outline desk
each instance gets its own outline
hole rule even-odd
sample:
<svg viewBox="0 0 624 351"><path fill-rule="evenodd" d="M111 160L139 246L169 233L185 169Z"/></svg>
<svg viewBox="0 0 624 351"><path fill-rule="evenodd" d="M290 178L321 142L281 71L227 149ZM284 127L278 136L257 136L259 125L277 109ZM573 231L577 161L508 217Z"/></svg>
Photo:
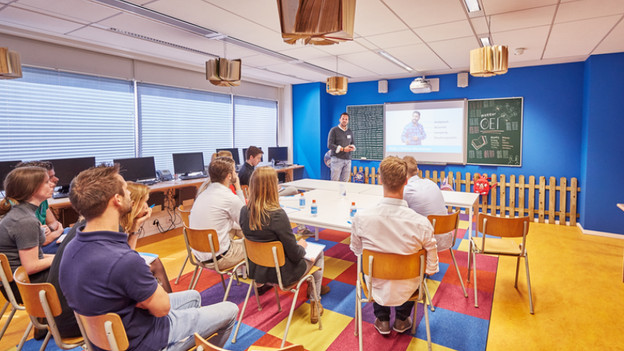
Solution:
<svg viewBox="0 0 624 351"><path fill-rule="evenodd" d="M290 165L292 166L280 167L282 168L275 167L276 172L279 173L284 173L285 175L285 182L292 182L294 178L293 174L295 169L301 169L305 167L302 165Z"/></svg>
<svg viewBox="0 0 624 351"><path fill-rule="evenodd" d="M296 223L316 226L315 237L318 241L318 227L346 231L350 231L350 224L346 223L351 202L355 201L358 209L363 209L378 203L383 194L383 186L359 183L344 183L325 180L307 179L301 179L287 184L302 190L311 190L306 193L306 209L299 211L295 211L298 207L298 199L281 198L280 202L287 212L290 219ZM472 236L473 228L473 213L474 207L480 195L476 193L442 191L443 198L447 206L457 207L468 209L469 215L469 235ZM311 217L309 208L312 199L316 199L319 207L319 214L315 217ZM338 192L340 184L345 184L347 197L341 197ZM328 212L321 215L321 208ZM328 202L321 205L320 200Z"/></svg>

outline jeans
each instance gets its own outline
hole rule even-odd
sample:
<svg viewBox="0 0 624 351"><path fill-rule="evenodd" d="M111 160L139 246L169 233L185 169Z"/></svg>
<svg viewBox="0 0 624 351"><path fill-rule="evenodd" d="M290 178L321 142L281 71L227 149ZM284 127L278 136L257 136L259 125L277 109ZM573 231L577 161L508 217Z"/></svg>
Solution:
<svg viewBox="0 0 624 351"><path fill-rule="evenodd" d="M227 341L234 326L238 312L238 306L230 302L224 302L202 307L200 293L194 290L185 291L169 294L171 309L168 315L170 323L170 330L168 340L168 346L162 350L173 351L178 351L187 350L195 344L193 333L197 333L204 338L208 338L215 333L219 334L210 340L214 345L222 347Z"/></svg>
<svg viewBox="0 0 624 351"><path fill-rule="evenodd" d="M399 306L394 307L395 311L395 319L402 320L406 320L411 314L414 305L414 301L408 301L403 304ZM381 321L390 321L390 307L383 306L378 304L374 301L373 305L375 317Z"/></svg>
<svg viewBox="0 0 624 351"><path fill-rule="evenodd" d="M331 158L331 181L340 181L345 182L349 181L350 175L351 164L351 160L343 159L333 156Z"/></svg>

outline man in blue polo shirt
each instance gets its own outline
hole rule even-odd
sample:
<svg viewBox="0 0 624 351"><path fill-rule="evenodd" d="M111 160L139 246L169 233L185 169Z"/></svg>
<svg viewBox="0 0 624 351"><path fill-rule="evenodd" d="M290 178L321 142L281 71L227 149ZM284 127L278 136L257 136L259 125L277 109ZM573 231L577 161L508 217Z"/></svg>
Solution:
<svg viewBox="0 0 624 351"><path fill-rule="evenodd" d="M80 173L72 182L70 190L70 200L73 206L87 221L85 227L78 229L75 239L68 244L61 261L59 278L61 289L72 309L81 314L89 316L113 312L119 314L125 327L129 342L129 350L186 350L194 344L193 333L198 332L203 338L218 333L211 341L221 346L227 341L239 310L235 304L227 302L201 307L201 297L196 290L167 294L154 278L144 260L136 251L130 249L127 242L127 234L118 232L120 218L130 211L132 203L126 182L118 173L119 169L116 164L114 167L95 167Z"/></svg>

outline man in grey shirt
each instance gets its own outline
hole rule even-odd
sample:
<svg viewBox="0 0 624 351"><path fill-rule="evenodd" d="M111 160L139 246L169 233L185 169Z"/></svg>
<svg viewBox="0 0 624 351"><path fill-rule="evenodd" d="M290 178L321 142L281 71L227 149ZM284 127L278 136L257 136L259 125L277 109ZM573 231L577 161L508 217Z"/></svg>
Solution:
<svg viewBox="0 0 624 351"><path fill-rule="evenodd" d="M340 122L338 126L332 128L329 133L327 144L331 152L331 180L346 182L349 180L351 164L351 152L355 151L355 147L353 139L353 132L348 128L349 116L345 111L340 117Z"/></svg>

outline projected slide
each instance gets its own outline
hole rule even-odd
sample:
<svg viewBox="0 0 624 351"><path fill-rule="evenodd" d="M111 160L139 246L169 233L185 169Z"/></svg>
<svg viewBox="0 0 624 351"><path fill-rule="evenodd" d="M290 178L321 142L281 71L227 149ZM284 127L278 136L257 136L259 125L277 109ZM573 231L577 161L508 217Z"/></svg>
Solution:
<svg viewBox="0 0 624 351"><path fill-rule="evenodd" d="M384 118L384 156L393 155L401 157L407 155L413 156L418 162L439 163L465 163L465 128L466 100L447 100L443 101L435 101L386 104Z"/></svg>

